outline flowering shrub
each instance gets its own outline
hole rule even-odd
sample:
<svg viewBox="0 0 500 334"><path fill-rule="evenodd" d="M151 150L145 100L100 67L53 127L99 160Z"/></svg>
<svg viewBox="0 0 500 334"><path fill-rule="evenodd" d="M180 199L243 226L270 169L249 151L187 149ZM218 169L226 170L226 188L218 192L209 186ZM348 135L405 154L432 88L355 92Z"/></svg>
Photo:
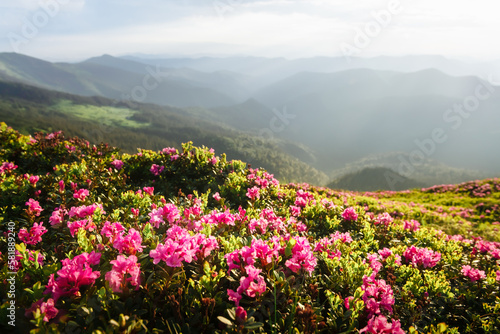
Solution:
<svg viewBox="0 0 500 334"><path fill-rule="evenodd" d="M453 211L445 203L409 202L419 192L356 194L298 184L281 185L271 174L259 169L249 169L240 161L227 162L224 156L215 156L213 150L184 144L182 150L167 148L157 152L141 150L135 155L122 154L106 145L94 146L77 139L67 139L60 133L24 136L2 124L0 128L0 221L4 229L0 237L2 270L0 274L2 296L7 296L10 288L7 280L14 276L16 291L16 327L35 333L79 332L84 333L176 333L323 332L397 333L494 332L500 327L500 244L490 237L490 225L500 220L494 201L500 192L498 180L423 190L424 196L466 196L482 201ZM484 236L445 233L429 227L438 223L437 217L450 212L471 216L483 225ZM1 297L0 318L8 319L9 298ZM13 239L16 245L4 254Z"/></svg>

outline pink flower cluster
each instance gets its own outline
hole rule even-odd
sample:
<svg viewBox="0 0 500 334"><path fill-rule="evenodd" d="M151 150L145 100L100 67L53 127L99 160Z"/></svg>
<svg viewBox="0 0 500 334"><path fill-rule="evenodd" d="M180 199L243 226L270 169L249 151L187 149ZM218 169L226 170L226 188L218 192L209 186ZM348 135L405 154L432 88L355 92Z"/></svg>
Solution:
<svg viewBox="0 0 500 334"><path fill-rule="evenodd" d="M90 253L83 253L74 257L73 259L69 259L69 258L62 260L62 268L57 273L57 279L54 274L51 274L44 294L52 293L52 297L56 302L60 297L67 296L78 296L79 294L80 287L86 285L92 285L100 275L100 271L93 271L91 267L99 264L101 256L101 254L93 251Z"/></svg>
<svg viewBox="0 0 500 334"><path fill-rule="evenodd" d="M70 230L71 236L74 237L75 233L77 233L80 228L81 228L90 232L94 231L96 227L95 223L90 219L81 219L83 220L69 221L67 222L67 226Z"/></svg>
<svg viewBox="0 0 500 334"><path fill-rule="evenodd" d="M296 273L303 269L311 274L314 270L317 264L317 260L312 251L309 242L306 237L295 237L287 241L293 243L292 239L296 241L291 250L292 252L292 256L290 259L286 260L285 265L295 273ZM284 252L284 249L281 250Z"/></svg>
<svg viewBox="0 0 500 334"><path fill-rule="evenodd" d="M38 310L40 311L40 314L44 315L43 320L43 321L48 322L52 319L56 317L59 311L56 307L55 309L55 303L54 299L50 298L45 302L44 303L43 299L37 300L39 301L33 303L31 307L25 311L25 316L28 317Z"/></svg>
<svg viewBox="0 0 500 334"><path fill-rule="evenodd" d="M394 219L391 215L386 212L380 214L376 217L375 218L373 222L374 225L383 225L386 227L393 223Z"/></svg>
<svg viewBox="0 0 500 334"><path fill-rule="evenodd" d="M366 309L368 313L368 319L375 315L380 315L384 309L386 311L390 314L393 312L392 305L394 305L395 300L393 294L391 286L387 284L384 280L378 280L374 278L374 275L370 276L363 276L363 283L361 287L365 293L363 295L363 300L365 304Z"/></svg>
<svg viewBox="0 0 500 334"><path fill-rule="evenodd" d="M105 214L105 212L101 204L93 204L88 206L82 205L84 206L74 207L70 208L70 210L68 214L70 219L71 218L76 217L81 219L84 218L92 216L96 211L98 209L100 210L101 214Z"/></svg>
<svg viewBox="0 0 500 334"><path fill-rule="evenodd" d="M390 256L394 255L394 263L397 265L401 265L401 257L398 255L393 253L390 249L386 248L384 248L380 250L379 249L378 253L370 254L367 255L367 259L369 263L370 267L373 271L372 276L376 276L382 268L383 268L384 264Z"/></svg>
<svg viewBox="0 0 500 334"><path fill-rule="evenodd" d="M8 162L3 162L1 166L0 167L0 175L4 174L9 171L11 171L18 168L18 166L13 164L14 163Z"/></svg>
<svg viewBox="0 0 500 334"><path fill-rule="evenodd" d="M406 249L403 255L407 260L415 266L421 266L424 268L431 268L435 266L439 262L441 258L441 254L430 249L426 248L418 248L414 246L410 246L410 247Z"/></svg>
<svg viewBox="0 0 500 334"><path fill-rule="evenodd" d="M267 243L260 239L253 239L250 247L246 246L231 253L225 255L228 266L228 273L237 268L242 274L240 281L240 285L236 291L229 289L227 291L230 300L235 302L237 307L243 295L254 297L265 292L266 286L263 278L260 274L262 270L255 267L257 265L264 267L270 264L279 257L279 253L281 249L278 236L272 239L273 247L270 247Z"/></svg>
<svg viewBox="0 0 500 334"><path fill-rule="evenodd" d="M67 214L67 211L63 209L58 207L53 212L50 218L49 219L51 226L59 226L63 222L65 214Z"/></svg>
<svg viewBox="0 0 500 334"><path fill-rule="evenodd" d="M112 223L108 221L107 220L101 230L101 235L102 235L110 239L112 243L113 243L117 236L121 234L125 229L119 222L116 222Z"/></svg>
<svg viewBox="0 0 500 334"><path fill-rule="evenodd" d="M74 198L80 201L82 201L86 199L89 195L89 191L86 189L78 189L73 195Z"/></svg>
<svg viewBox="0 0 500 334"><path fill-rule="evenodd" d="M167 147L162 149L161 153L167 155L178 154L177 149L176 149L172 147Z"/></svg>
<svg viewBox="0 0 500 334"><path fill-rule="evenodd" d="M245 267L249 265L255 265L259 262L261 267L264 267L271 263L279 257L279 252L281 249L279 240L274 240L272 249L266 242L260 239L252 239L251 247L246 246L225 255L228 267L228 274L234 269L238 269L243 272Z"/></svg>
<svg viewBox="0 0 500 334"><path fill-rule="evenodd" d="M246 195L246 196L252 200L252 201L260 198L259 189L257 186L253 186L252 188L248 188Z"/></svg>
<svg viewBox="0 0 500 334"><path fill-rule="evenodd" d="M285 232L286 230L285 221L282 217L278 217L272 209L263 209L260 214L258 219L251 219L248 225L249 231L252 233L258 232L256 233L264 234L268 231L274 231Z"/></svg>
<svg viewBox="0 0 500 334"><path fill-rule="evenodd" d="M229 300L234 302L237 307L244 294L252 298L263 294L266 290L266 285L264 279L265 278L259 274L263 271L257 268L252 265L248 265L244 267L245 276L240 277L240 284L236 291L229 289L227 291Z"/></svg>
<svg viewBox="0 0 500 334"><path fill-rule="evenodd" d="M411 221L404 220L403 223L403 227L406 231L407 230L414 232L419 230L421 225L418 221L414 220L409 220Z"/></svg>
<svg viewBox="0 0 500 334"><path fill-rule="evenodd" d="M29 199L28 202L25 203L28 208L28 213L29 215L40 216L40 214L43 210L40 205L39 202L33 199Z"/></svg>
<svg viewBox="0 0 500 334"><path fill-rule="evenodd" d="M226 225L233 226L235 225L236 218L235 215L231 214L229 210L227 210L223 212L219 212L215 210L208 214L206 215L201 218L201 222L206 224L220 226Z"/></svg>
<svg viewBox="0 0 500 334"><path fill-rule="evenodd" d="M289 209L291 215L297 217L301 214L301 207L297 206L290 206Z"/></svg>
<svg viewBox="0 0 500 334"><path fill-rule="evenodd" d="M401 329L401 325L399 320L394 320L392 323L388 321L386 317L380 314L379 316L371 318L368 322L367 326L359 331L359 333L364 333L381 334L385 333L390 334L405 334L404 330Z"/></svg>
<svg viewBox="0 0 500 334"><path fill-rule="evenodd" d="M212 236L208 237L203 234L196 234L191 236L188 230L182 228L174 224L167 232L167 237L164 243L159 243L155 250L151 250L150 257L153 258L153 263L157 265L160 261L164 261L169 267L181 267L184 262L191 263L193 260L202 259L209 256L211 252L219 247L216 239Z"/></svg>
<svg viewBox="0 0 500 334"><path fill-rule="evenodd" d="M175 205L171 203L167 203L164 207L154 209L148 214L151 218L149 222L155 227L159 228L160 224L164 225L166 220L171 224L175 223L180 217L180 213L178 209Z"/></svg>
<svg viewBox="0 0 500 334"><path fill-rule="evenodd" d="M151 196L155 195L154 194L154 187L143 187L143 191Z"/></svg>
<svg viewBox="0 0 500 334"><path fill-rule="evenodd" d="M132 255L136 254L138 252L142 252L142 249L146 247L142 245L142 238L140 233L133 228L131 228L125 237L123 231L117 234L113 242L113 247L121 253Z"/></svg>
<svg viewBox="0 0 500 334"><path fill-rule="evenodd" d="M157 176L161 174L165 168L164 166L160 166L154 163L150 169L150 170L153 175Z"/></svg>
<svg viewBox="0 0 500 334"><path fill-rule="evenodd" d="M344 210L341 215L344 220L349 221L356 221L358 218L358 216L354 208L350 207Z"/></svg>
<svg viewBox="0 0 500 334"><path fill-rule="evenodd" d="M482 254L488 254L492 256L496 260L500 259L500 243L498 242L493 242L487 241L480 239L476 239L472 253L473 254L481 253Z"/></svg>
<svg viewBox="0 0 500 334"><path fill-rule="evenodd" d="M140 265L137 261L137 257L135 255L131 255L127 258L126 256L122 255L118 255L117 259L109 262L113 265L112 270L105 274L105 279L108 281L113 292L123 292L122 288L127 286L127 283L129 283L133 286L135 286L137 291L139 289L140 281Z"/></svg>
<svg viewBox="0 0 500 334"><path fill-rule="evenodd" d="M294 204L299 207L303 208L309 204L310 202L314 200L314 196L311 193L303 191L304 190L300 189L296 192L296 199Z"/></svg>
<svg viewBox="0 0 500 334"><path fill-rule="evenodd" d="M484 271L473 268L469 265L464 265L463 267L462 265L461 273L465 276L469 278L472 282L478 281L478 280L486 278L486 275Z"/></svg>
<svg viewBox="0 0 500 334"><path fill-rule="evenodd" d="M110 164L116 169L119 170L123 167L124 164L122 160L116 159Z"/></svg>
<svg viewBox="0 0 500 334"><path fill-rule="evenodd" d="M337 240L341 240L344 243L348 243L352 242L352 238L348 232L344 233L340 233L339 231L336 231L335 234L331 234L329 237L325 237L321 239L315 244L314 248L314 252L327 252L329 259L337 258L341 258L341 254L340 250L333 251L329 246L334 245Z"/></svg>
<svg viewBox="0 0 500 334"><path fill-rule="evenodd" d="M263 189L266 188L272 184L276 188L279 184L278 180L275 179L273 174L270 174L264 171L262 173L262 177L257 174L261 172L257 169L254 169L256 170L250 168L247 177L248 181L253 180L253 184L254 184Z"/></svg>
<svg viewBox="0 0 500 334"><path fill-rule="evenodd" d="M29 179L29 183L33 185L33 186L37 186L36 185L40 178L39 176L30 176Z"/></svg>
<svg viewBox="0 0 500 334"><path fill-rule="evenodd" d="M42 241L42 235L46 233L47 233L47 229L43 226L43 221L39 224L35 222L28 232L26 228L21 228L18 234L19 239L26 244L30 245L34 245Z"/></svg>

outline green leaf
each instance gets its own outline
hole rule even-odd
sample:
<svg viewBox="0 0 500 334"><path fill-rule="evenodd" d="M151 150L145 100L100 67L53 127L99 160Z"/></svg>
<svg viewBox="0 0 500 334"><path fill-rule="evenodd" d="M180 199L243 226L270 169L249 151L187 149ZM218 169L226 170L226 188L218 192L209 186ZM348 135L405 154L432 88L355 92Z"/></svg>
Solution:
<svg viewBox="0 0 500 334"><path fill-rule="evenodd" d="M228 319L224 317L220 316L218 316L217 319L223 323L228 326L232 326L232 322Z"/></svg>
<svg viewBox="0 0 500 334"><path fill-rule="evenodd" d="M255 330L260 328L263 327L264 324L259 322L251 322L253 323L246 324L245 323L244 328L250 330Z"/></svg>

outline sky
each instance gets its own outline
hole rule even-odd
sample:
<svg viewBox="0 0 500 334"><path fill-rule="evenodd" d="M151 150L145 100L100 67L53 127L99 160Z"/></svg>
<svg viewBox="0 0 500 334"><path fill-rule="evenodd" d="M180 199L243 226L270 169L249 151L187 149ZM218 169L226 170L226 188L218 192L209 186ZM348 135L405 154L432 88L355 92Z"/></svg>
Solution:
<svg viewBox="0 0 500 334"><path fill-rule="evenodd" d="M470 60L491 60L500 59L498 0L482 0L474 2L467 0L255 0L0 0L0 52L16 52L51 61L78 61L104 54L118 56L137 53L172 57L227 56L235 55L296 58L320 56L355 56L362 57L430 54Z"/></svg>

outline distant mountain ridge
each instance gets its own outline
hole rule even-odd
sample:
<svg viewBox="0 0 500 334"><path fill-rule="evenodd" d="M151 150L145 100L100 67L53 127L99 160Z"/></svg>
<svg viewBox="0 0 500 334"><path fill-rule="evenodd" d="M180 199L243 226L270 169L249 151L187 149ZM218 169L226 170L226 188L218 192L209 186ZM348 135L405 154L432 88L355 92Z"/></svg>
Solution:
<svg viewBox="0 0 500 334"><path fill-rule="evenodd" d="M365 168L360 171L351 173L343 176L329 183L327 187L334 189L338 189L356 191L368 191L387 190L398 191L424 187L424 184L403 176L396 172L388 168L382 167L368 167L370 168Z"/></svg>
<svg viewBox="0 0 500 334"><path fill-rule="evenodd" d="M178 111L167 116L189 119L190 129L204 133L203 126L244 134L246 139L241 142L232 141L226 152L239 152L263 141L323 173L336 176L349 165L367 157L402 152L407 156L420 156L440 162L438 167L426 164L411 178L424 183L456 183L477 172L452 172L448 178L446 170L477 170L489 174L500 173L500 157L496 143L500 142L500 112L500 88L474 75L490 65L494 74L498 64L468 64L436 56L380 57L363 59L357 58L349 62L342 58L323 57L300 59L246 57L157 59L151 58L100 56L78 63L52 63L19 54L0 53L0 79L83 96L109 98L131 110L146 102ZM155 125L152 136L164 135L169 127L169 118L154 111L138 109L123 124L128 122ZM440 130L445 140L428 144L434 130ZM217 142L219 136L205 136L206 142ZM178 138L186 138L181 132L177 132ZM465 103L476 104L465 109ZM419 167L418 161L411 167ZM246 162L253 159L242 157Z"/></svg>

